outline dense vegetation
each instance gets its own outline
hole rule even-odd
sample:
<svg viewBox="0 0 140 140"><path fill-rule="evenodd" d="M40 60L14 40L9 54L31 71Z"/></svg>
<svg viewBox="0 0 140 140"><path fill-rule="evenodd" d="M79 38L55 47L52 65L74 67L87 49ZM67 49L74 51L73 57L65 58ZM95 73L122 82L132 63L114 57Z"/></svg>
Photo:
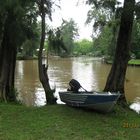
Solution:
<svg viewBox="0 0 140 140"><path fill-rule="evenodd" d="M75 43L75 44L73 52L75 55L92 55L95 53L92 53L93 51L94 46L93 48L93 42L85 39L84 39L76 42Z"/></svg>
<svg viewBox="0 0 140 140"><path fill-rule="evenodd" d="M61 55L65 54L66 56L75 54L76 55L82 55L91 54L94 56L102 56L113 59L116 46L117 37L120 24L120 17L122 9L122 8L119 2L113 3L113 0L112 2L112 6L110 7L111 3L97 3L96 4L91 1L87 3L93 6L92 7L89 11L89 12L87 16L87 24L89 24L94 20L93 30L92 41L89 41L85 39L77 41L78 35L78 27L74 20L70 19L69 21L63 20L61 26L55 29L52 28L47 25L46 24L47 39L46 43L49 48L50 53L54 55ZM140 6L139 1L136 5L135 10L135 16L134 20L132 37L131 46L131 57L134 58L139 59L140 57L140 23L139 4ZM39 45L40 23L36 23L39 25L37 26L33 26L34 33L36 33L36 35L31 39L27 39L21 46L19 50L19 56L23 56L25 57L32 56L36 56L37 54L37 49ZM118 5L115 7L113 6Z"/></svg>
<svg viewBox="0 0 140 140"><path fill-rule="evenodd" d="M94 50L96 50L92 53L94 53L98 56L102 56L113 57L114 55L115 50L115 46L111 44L112 42L111 43L112 36L113 36L111 27L108 26L110 25L106 25L103 30L101 34L96 38L93 44ZM132 42L131 53L131 57L133 58L140 59L140 43L139 45L140 41L140 20L135 20L133 27ZM115 39L114 42L116 42Z"/></svg>
<svg viewBox="0 0 140 140"><path fill-rule="evenodd" d="M108 25L106 25L98 37L94 38L93 39L92 41L86 40L88 39L79 40L75 40L78 35L78 30L74 22L74 26L71 22L65 21L65 27L63 23L61 27L62 28L54 29L53 29L55 40L56 40L60 37L56 36L57 34L57 30L59 29L61 32L61 40L63 37L63 41L65 46L68 51L66 54L67 55L89 55L96 56L100 57L113 58L115 50L115 45L113 45L116 41L112 44L112 39L113 35L112 32L112 28ZM135 20L133 28L132 40L131 57L133 58L140 59L140 20ZM37 49L39 42L37 43L37 40L39 41L39 39L35 39L36 43L29 40L26 41L21 47L21 48L19 52L20 56L36 56L37 54ZM56 55L62 55L62 53L65 53L65 48L62 47L58 45L58 43L57 42L55 46L53 41L52 46L51 48L50 46L50 53ZM49 45L47 40L46 45L46 50L50 44ZM66 23L72 25L70 26L66 25ZM66 32L65 30L67 30L67 35L65 34ZM69 27L70 29L67 28ZM33 44L35 43L36 45ZM73 30L72 28L73 26ZM76 33L75 31L76 29Z"/></svg>
<svg viewBox="0 0 140 140"><path fill-rule="evenodd" d="M17 50L19 50L23 43L34 38L36 34L33 29L37 27L36 20L36 14L34 10L36 9L33 1L29 1L27 0L23 2L24 1L15 0L11 1L7 0L5 1L0 1L0 99L7 101L14 101L15 99L14 90L14 78L16 62Z"/></svg>

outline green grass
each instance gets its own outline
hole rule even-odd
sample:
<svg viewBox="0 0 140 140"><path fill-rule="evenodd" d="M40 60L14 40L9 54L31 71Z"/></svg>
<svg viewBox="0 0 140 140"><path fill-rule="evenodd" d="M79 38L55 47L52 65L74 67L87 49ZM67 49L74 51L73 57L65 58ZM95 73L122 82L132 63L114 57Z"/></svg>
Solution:
<svg viewBox="0 0 140 140"><path fill-rule="evenodd" d="M129 61L128 64L133 65L140 65L140 59L133 59Z"/></svg>
<svg viewBox="0 0 140 140"><path fill-rule="evenodd" d="M127 109L123 109L117 106L112 113L104 114L99 113L92 111L85 110L73 108L69 107L65 105L49 105L45 107L36 108L30 107L26 107L21 105L0 103L0 140L138 140L140 137L140 116L134 112Z"/></svg>
<svg viewBox="0 0 140 140"><path fill-rule="evenodd" d="M132 60L128 61L128 65L131 65L140 66L140 59L130 59ZM107 60L108 65L109 64L112 64L112 60Z"/></svg>

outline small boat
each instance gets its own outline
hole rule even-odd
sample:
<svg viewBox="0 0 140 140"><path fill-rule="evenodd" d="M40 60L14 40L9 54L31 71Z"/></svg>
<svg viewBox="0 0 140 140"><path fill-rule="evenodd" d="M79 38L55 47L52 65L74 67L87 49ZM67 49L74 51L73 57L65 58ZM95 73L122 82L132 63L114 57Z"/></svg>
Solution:
<svg viewBox="0 0 140 140"><path fill-rule="evenodd" d="M85 91L83 92L79 92L75 93L77 92L67 91L62 91L64 92L59 92L59 95L62 102L67 103L65 104L70 106L77 107L78 107L91 109L102 112L108 112L112 111L113 108L119 98L121 94L113 92L114 93L108 92L95 92L97 91L89 92Z"/></svg>

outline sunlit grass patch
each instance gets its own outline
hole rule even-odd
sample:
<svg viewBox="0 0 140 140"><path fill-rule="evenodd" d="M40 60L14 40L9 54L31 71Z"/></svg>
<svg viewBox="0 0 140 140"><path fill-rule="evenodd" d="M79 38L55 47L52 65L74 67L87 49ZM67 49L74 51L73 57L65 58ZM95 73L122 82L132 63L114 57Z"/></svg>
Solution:
<svg viewBox="0 0 140 140"><path fill-rule="evenodd" d="M128 64L135 65L140 65L140 59L133 59L129 61Z"/></svg>

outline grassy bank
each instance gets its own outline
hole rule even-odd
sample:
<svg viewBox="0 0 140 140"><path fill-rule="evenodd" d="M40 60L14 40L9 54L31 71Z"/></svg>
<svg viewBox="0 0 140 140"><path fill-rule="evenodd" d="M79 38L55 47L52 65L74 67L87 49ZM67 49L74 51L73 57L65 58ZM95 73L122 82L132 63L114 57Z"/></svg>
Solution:
<svg viewBox="0 0 140 140"><path fill-rule="evenodd" d="M103 114L91 111L83 110L69 107L65 105L49 105L45 107L37 108L31 108L19 105L12 105L8 104L0 103L0 140L106 140L138 140L140 137L140 118L136 113L129 110L125 110L117 107L112 113L107 114Z"/></svg>
<svg viewBox="0 0 140 140"><path fill-rule="evenodd" d="M135 66L140 66L140 59L133 59L129 61L128 60L128 65ZM112 64L112 61L111 60L107 60L106 63L108 64Z"/></svg>
<svg viewBox="0 0 140 140"><path fill-rule="evenodd" d="M136 65L140 66L140 59L133 59L129 61L128 64L131 65Z"/></svg>

